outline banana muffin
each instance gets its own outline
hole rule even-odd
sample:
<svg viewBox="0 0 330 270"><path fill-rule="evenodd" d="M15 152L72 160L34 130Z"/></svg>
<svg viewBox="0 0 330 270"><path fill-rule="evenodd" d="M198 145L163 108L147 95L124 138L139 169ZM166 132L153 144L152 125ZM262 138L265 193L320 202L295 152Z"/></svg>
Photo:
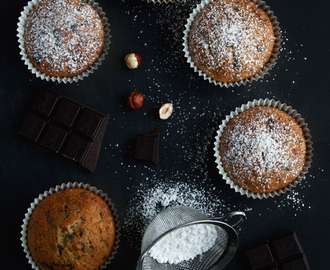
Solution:
<svg viewBox="0 0 330 270"><path fill-rule="evenodd" d="M88 270L93 270L97 269L103 265L111 254L114 246L116 230L115 224L115 220L108 205L102 198L90 191L78 188L70 188L56 192L42 200L33 211L28 225L27 234L28 247L33 259L41 270L47 270L71 269Z"/></svg>
<svg viewBox="0 0 330 270"><path fill-rule="evenodd" d="M103 52L105 39L105 30L101 18L97 12L87 1L77 0L42 0L29 14L26 20L24 32L24 38L26 54L36 69L49 76L58 77L72 77L81 74L93 66Z"/></svg>
<svg viewBox="0 0 330 270"><path fill-rule="evenodd" d="M188 49L192 60L196 67L210 78L218 82L227 83L232 83L251 78L263 70L271 58L275 42L275 36L272 23L265 11L252 1L248 0L215 0L204 7L195 17L191 26L188 38Z"/></svg>
<svg viewBox="0 0 330 270"><path fill-rule="evenodd" d="M223 168L230 179L237 185L246 190L256 193L268 193L282 188L286 186L297 178L304 167L306 159L306 143L302 129L293 117L287 113L279 109L267 106L257 106L246 110L238 114L228 122L220 138L220 156Z"/></svg>

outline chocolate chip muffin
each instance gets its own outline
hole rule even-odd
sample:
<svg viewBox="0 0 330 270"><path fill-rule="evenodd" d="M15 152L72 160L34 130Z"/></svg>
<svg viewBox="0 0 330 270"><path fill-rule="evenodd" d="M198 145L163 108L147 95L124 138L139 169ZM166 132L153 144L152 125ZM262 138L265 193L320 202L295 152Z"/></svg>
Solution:
<svg viewBox="0 0 330 270"><path fill-rule="evenodd" d="M79 0L42 0L29 14L26 20L24 32L24 38L26 54L34 66L41 72L49 76L58 77L72 77L81 74L92 66L96 62L103 51L105 39L105 33L101 18L95 9L85 1Z"/></svg>
<svg viewBox="0 0 330 270"><path fill-rule="evenodd" d="M204 7L195 17L191 26L188 38L188 48L192 61L196 67L210 78L218 82L227 83L232 83L239 82L254 76L264 69L271 58L275 42L275 36L272 23L265 11L252 1L248 0L215 0Z"/></svg>
<svg viewBox="0 0 330 270"><path fill-rule="evenodd" d="M97 269L103 265L111 254L114 246L116 234L115 220L108 205L102 198L90 191L78 188L69 188L54 193L42 200L33 211L28 225L27 234L28 247L33 259L41 270L47 270L72 269L87 270L93 270Z"/></svg>
<svg viewBox="0 0 330 270"><path fill-rule="evenodd" d="M228 122L220 138L220 155L223 168L230 179L237 185L246 190L256 193L268 193L282 188L286 186L297 178L304 167L306 160L306 143L303 132L296 120L287 113L279 109L267 106L257 106L246 110L238 114Z"/></svg>

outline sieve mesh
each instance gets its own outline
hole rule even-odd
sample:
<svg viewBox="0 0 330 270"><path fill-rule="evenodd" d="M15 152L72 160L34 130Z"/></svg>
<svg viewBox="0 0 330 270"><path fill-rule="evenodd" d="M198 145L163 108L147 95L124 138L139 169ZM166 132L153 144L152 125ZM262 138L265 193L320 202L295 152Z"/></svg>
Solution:
<svg viewBox="0 0 330 270"><path fill-rule="evenodd" d="M232 227L227 224L220 221L218 221L224 218L207 219L209 218L198 210L183 206L176 206L164 210L157 215L147 228L142 240L141 250L142 254L138 262L137 269L150 270L203 270L210 269L221 261L220 265L226 265L236 252L238 239L236 232ZM175 264L163 263L158 263L155 259L151 257L149 252L160 239L169 233L179 228L196 225L199 224L208 224L215 227L217 232L217 237L213 246L207 251L197 256L193 259Z"/></svg>
<svg viewBox="0 0 330 270"><path fill-rule="evenodd" d="M143 251L147 249L154 241L164 234L173 229L184 224L198 220L204 220L208 218L208 217L199 211L189 207L181 206L176 206L174 207L168 208L159 213L154 219L148 226L144 234L142 241L141 250Z"/></svg>

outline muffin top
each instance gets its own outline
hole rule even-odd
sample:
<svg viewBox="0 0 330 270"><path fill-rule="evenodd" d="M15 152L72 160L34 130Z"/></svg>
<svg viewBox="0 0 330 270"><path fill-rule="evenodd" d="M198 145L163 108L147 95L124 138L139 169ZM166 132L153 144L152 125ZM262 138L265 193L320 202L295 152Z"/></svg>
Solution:
<svg viewBox="0 0 330 270"><path fill-rule="evenodd" d="M203 8L195 17L190 30L188 40L188 47L192 60L197 67L210 78L220 82L237 82L252 77L260 71L268 63L271 56L275 42L275 38L272 23L266 13L253 2L249 0L215 0Z"/></svg>
<svg viewBox="0 0 330 270"><path fill-rule="evenodd" d="M100 55L103 51L104 43L104 28L100 17L94 8L84 1L76 0L42 0L30 13L26 21L24 35L26 52L30 60L38 70L50 76L59 77L72 77L82 73L95 63Z"/></svg>
<svg viewBox="0 0 330 270"><path fill-rule="evenodd" d="M296 121L288 114L276 108L265 106L257 106L244 111L233 118L228 122L220 138L220 154L221 160L224 170L232 181L244 189L257 193L266 193L281 189L297 178L304 166L306 157L306 144L302 129Z"/></svg>
<svg viewBox="0 0 330 270"><path fill-rule="evenodd" d="M88 190L76 188L72 188L56 192L42 200L37 206L30 217L27 234L28 246L33 259L42 270L76 269L83 270L92 270L97 269L106 262L113 249L115 238L115 221L107 203L100 197Z"/></svg>

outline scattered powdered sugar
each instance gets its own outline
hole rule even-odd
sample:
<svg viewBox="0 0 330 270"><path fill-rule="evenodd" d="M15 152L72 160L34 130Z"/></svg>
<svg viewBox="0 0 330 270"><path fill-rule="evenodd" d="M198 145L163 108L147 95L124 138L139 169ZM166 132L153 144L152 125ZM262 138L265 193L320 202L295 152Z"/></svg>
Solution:
<svg viewBox="0 0 330 270"><path fill-rule="evenodd" d="M214 225L206 224L198 224L185 227L179 228L167 234L162 238L151 248L150 252L150 256L157 260L159 263L163 263L178 264L179 262L191 260L212 248L217 238L217 231Z"/></svg>
<svg viewBox="0 0 330 270"><path fill-rule="evenodd" d="M202 187L194 183L187 183L171 181L167 179L164 180L150 187L146 184L141 184L140 189L136 191L135 197L130 204L135 207L129 207L130 219L139 219L143 225L148 225L159 212L170 206L174 206L178 205L187 206L199 210L205 214L212 215L217 212L217 208L220 210L226 207L224 201L217 197L209 190L207 191L202 189ZM140 232L144 230L144 228L140 228ZM151 182L150 185L153 185Z"/></svg>

